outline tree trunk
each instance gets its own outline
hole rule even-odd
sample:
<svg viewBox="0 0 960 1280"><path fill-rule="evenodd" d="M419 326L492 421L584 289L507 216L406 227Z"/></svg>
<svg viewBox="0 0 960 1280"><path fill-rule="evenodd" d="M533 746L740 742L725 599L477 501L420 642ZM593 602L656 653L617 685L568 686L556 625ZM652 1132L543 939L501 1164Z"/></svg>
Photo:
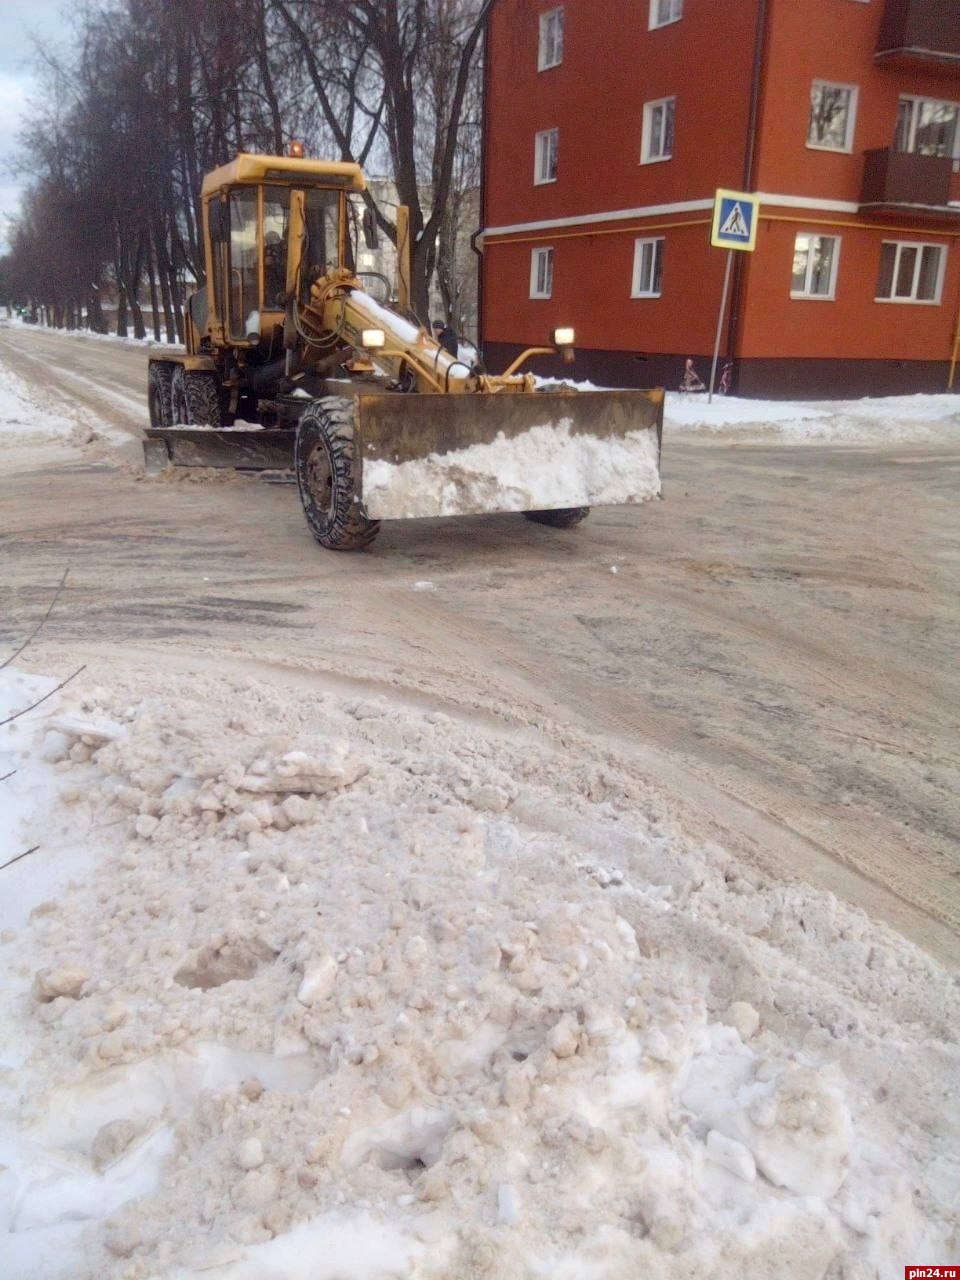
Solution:
<svg viewBox="0 0 960 1280"><path fill-rule="evenodd" d="M93 290L88 298L87 307L88 328L94 333L104 334L109 331L103 311L99 291Z"/></svg>
<svg viewBox="0 0 960 1280"><path fill-rule="evenodd" d="M169 343L174 343L176 339L176 331L172 303L170 284L170 265L164 236L158 229L155 233L155 243L166 338Z"/></svg>
<svg viewBox="0 0 960 1280"><path fill-rule="evenodd" d="M159 343L161 339L159 304L154 256L152 248L148 248L147 269L151 303L152 321L155 341Z"/></svg>

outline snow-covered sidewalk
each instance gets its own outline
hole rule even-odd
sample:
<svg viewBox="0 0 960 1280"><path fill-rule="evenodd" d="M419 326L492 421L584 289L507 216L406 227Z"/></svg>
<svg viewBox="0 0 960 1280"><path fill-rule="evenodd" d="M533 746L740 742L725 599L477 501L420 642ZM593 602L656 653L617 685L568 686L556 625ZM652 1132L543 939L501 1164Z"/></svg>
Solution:
<svg viewBox="0 0 960 1280"><path fill-rule="evenodd" d="M960 444L960 392L865 398L850 400L767 400L715 395L711 404L706 393L665 393L664 438L708 439L717 443L827 444L876 445L903 443ZM547 391L567 384L585 392L618 389L600 386L588 381L538 379L538 386Z"/></svg>
<svg viewBox="0 0 960 1280"><path fill-rule="evenodd" d="M253 681L170 676L164 698L143 697L140 675L118 671L107 687L76 684L2 734L0 776L15 767L6 849L41 847L3 876L0 1227L4 1274L13 1277L221 1277L225 1280L394 1280L765 1276L807 1280L901 1277L905 1263L954 1261L958 1255L960 996L955 978L894 934L821 892L769 883L716 848L690 843L598 748L559 746L560 735L523 739L387 700L276 689ZM0 704L15 710L47 686L6 671Z"/></svg>

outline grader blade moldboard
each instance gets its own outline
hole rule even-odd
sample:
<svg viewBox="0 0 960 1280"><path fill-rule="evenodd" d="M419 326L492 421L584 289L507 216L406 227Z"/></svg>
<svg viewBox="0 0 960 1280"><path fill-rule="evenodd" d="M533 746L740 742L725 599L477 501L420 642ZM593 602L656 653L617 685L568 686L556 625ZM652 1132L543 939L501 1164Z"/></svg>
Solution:
<svg viewBox="0 0 960 1280"><path fill-rule="evenodd" d="M145 467L148 473L154 473L170 465L189 468L222 468L251 471L284 471L293 468L293 448L295 433L292 429L260 429L252 427L239 427L216 429L205 427L178 426L146 429L144 444Z"/></svg>
<svg viewBox="0 0 960 1280"><path fill-rule="evenodd" d="M359 396L357 407L357 431L362 501L372 519L414 518L638 503L659 495L664 394L662 390L563 393L397 394Z"/></svg>

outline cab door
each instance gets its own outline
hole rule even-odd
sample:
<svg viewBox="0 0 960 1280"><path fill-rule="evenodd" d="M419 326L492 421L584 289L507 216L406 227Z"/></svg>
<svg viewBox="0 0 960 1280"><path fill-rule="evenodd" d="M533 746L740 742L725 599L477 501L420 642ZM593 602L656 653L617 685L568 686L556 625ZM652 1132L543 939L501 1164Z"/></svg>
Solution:
<svg viewBox="0 0 960 1280"><path fill-rule="evenodd" d="M251 186L234 188L228 194L229 222L229 272L227 286L227 331L232 342L242 342L260 333L261 286L260 224L259 220L260 188Z"/></svg>

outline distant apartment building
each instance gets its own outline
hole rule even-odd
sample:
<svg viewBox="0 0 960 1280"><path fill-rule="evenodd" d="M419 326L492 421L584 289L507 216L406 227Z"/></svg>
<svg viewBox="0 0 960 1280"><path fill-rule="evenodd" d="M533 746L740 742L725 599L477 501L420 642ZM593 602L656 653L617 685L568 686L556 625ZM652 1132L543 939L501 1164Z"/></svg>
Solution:
<svg viewBox="0 0 960 1280"><path fill-rule="evenodd" d="M960 0L564 0L495 0L488 27L485 75L481 337L491 366L542 340L556 324L576 327L579 374L607 384L677 386L689 355L703 374L710 368L726 255L708 244L714 190L723 187L760 193L760 223L755 254L738 254L721 353L734 361L736 389L747 395L854 395L945 389L960 317Z"/></svg>

